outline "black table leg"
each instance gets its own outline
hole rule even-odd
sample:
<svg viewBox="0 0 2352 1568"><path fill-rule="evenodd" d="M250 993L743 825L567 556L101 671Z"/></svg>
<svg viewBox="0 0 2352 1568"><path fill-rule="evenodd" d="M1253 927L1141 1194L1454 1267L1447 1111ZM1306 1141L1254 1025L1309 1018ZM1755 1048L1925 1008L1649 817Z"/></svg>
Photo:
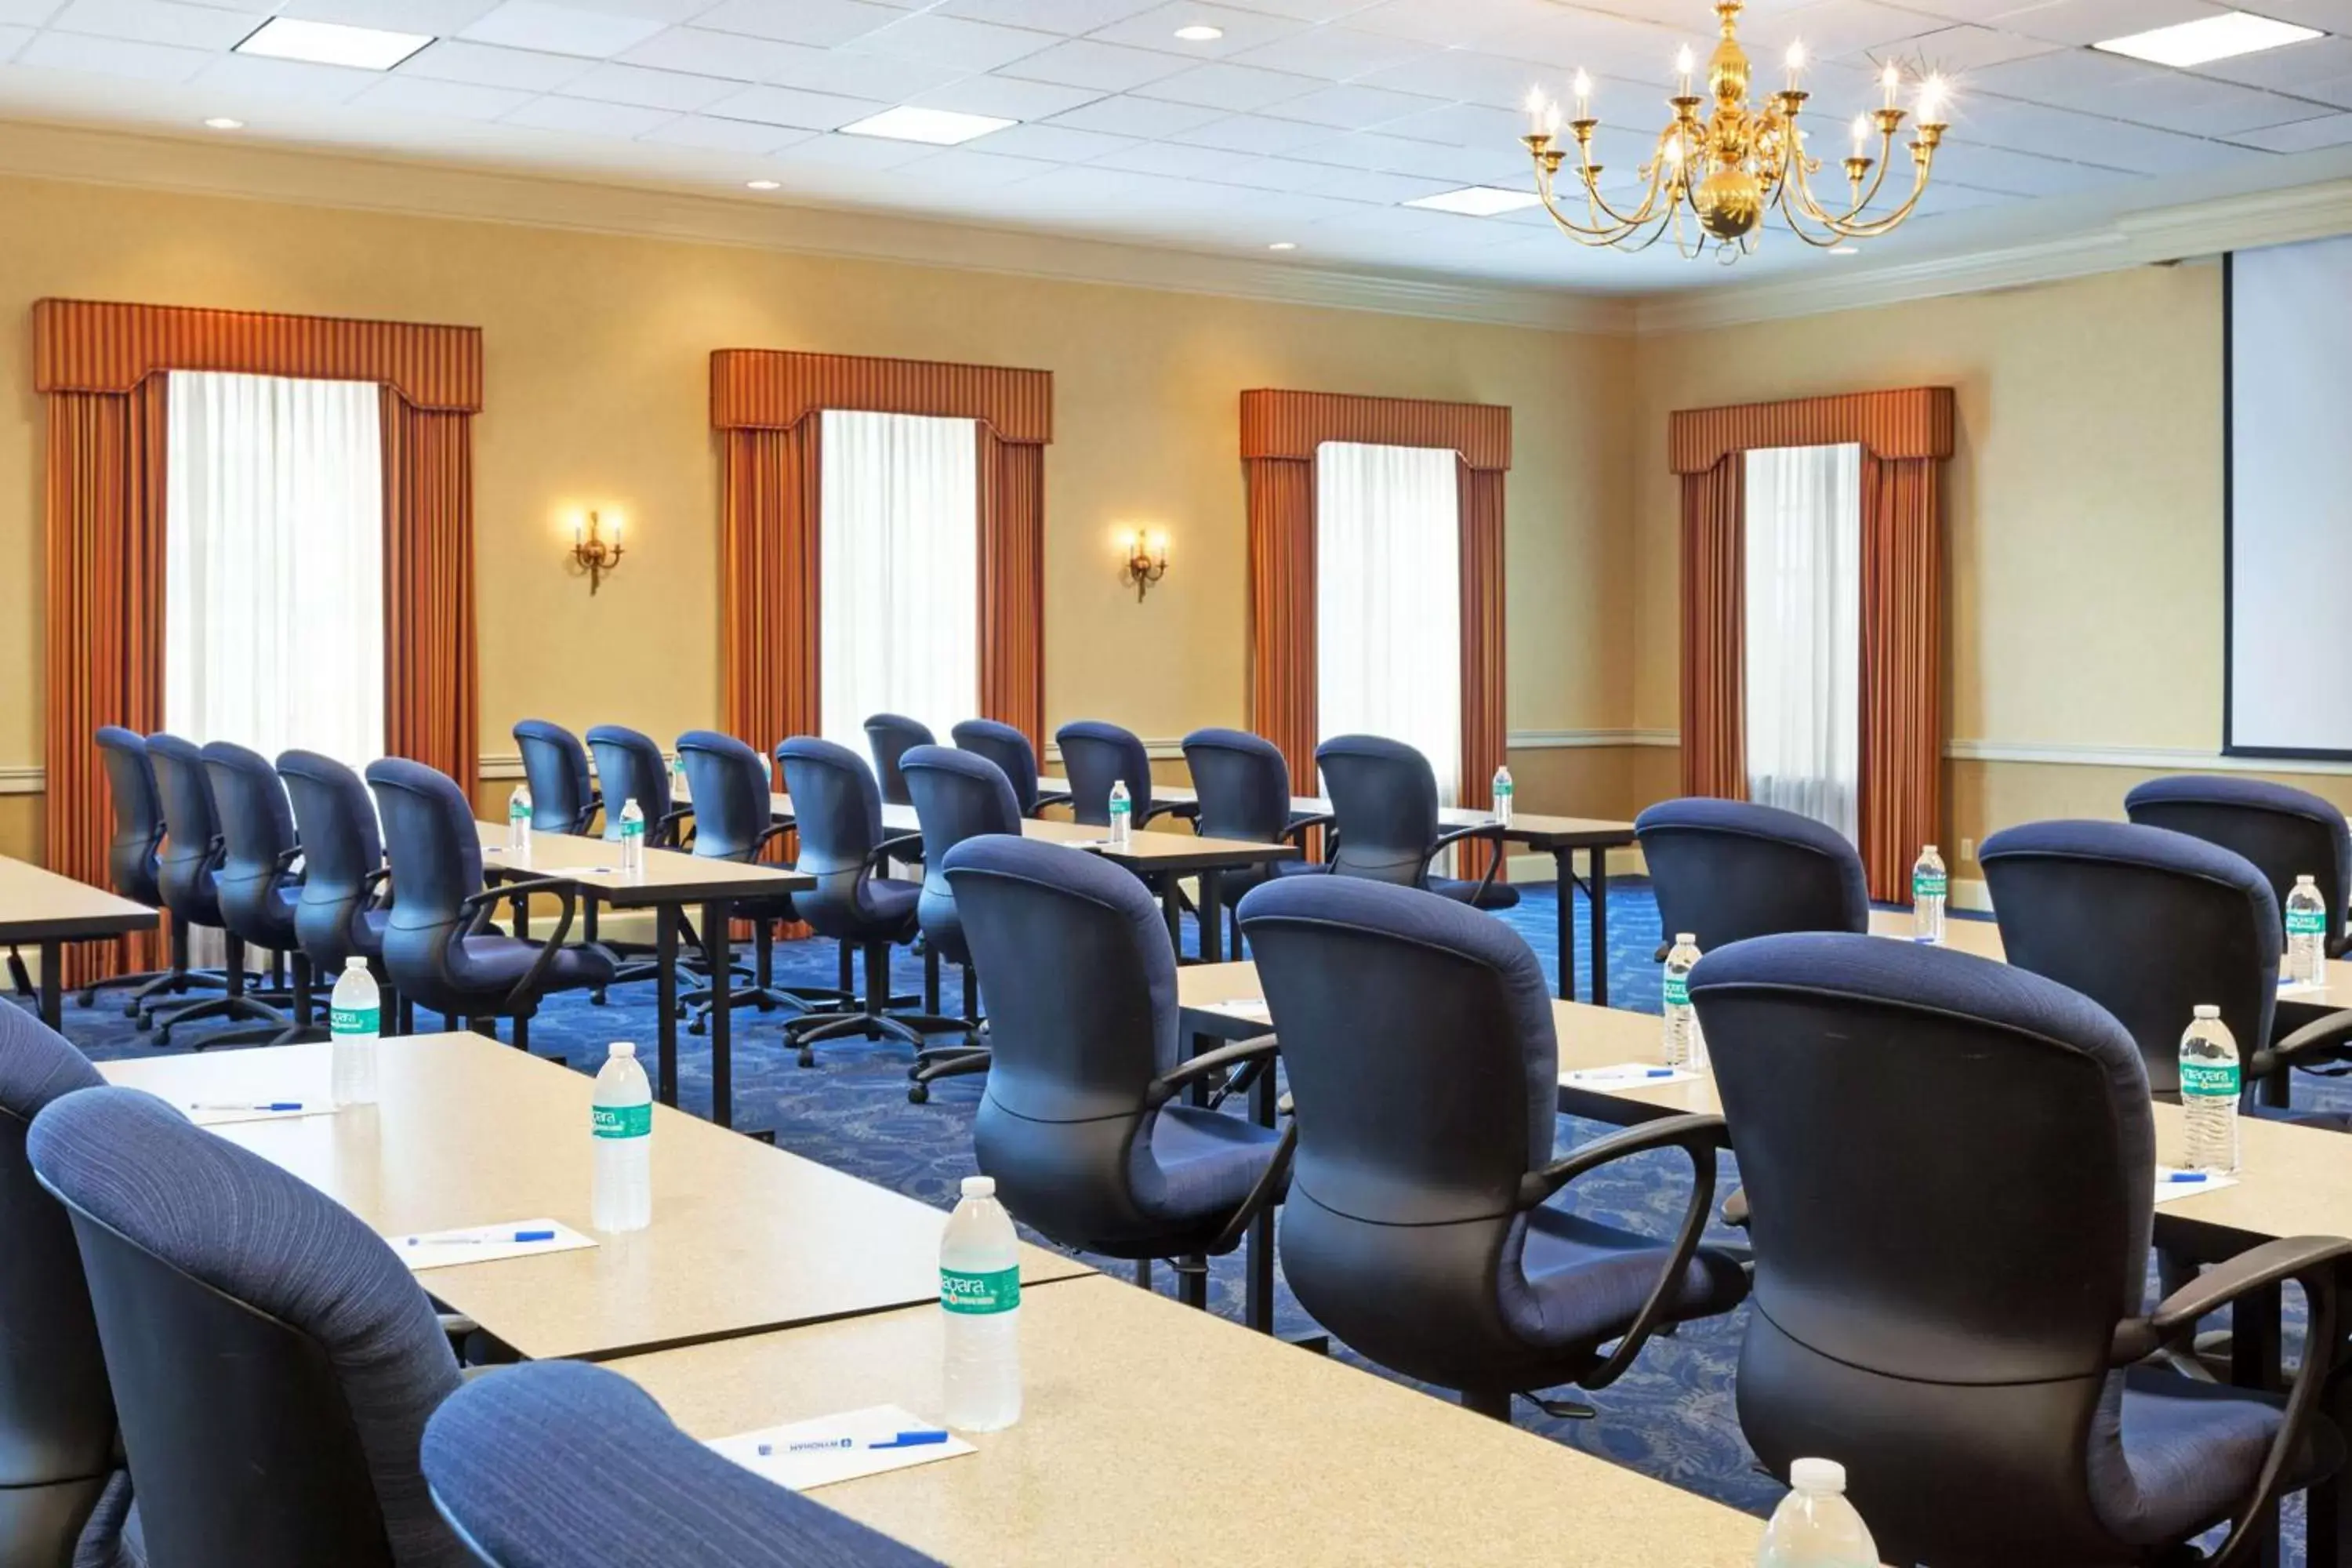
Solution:
<svg viewBox="0 0 2352 1568"><path fill-rule="evenodd" d="M1161 898L1163 911L1172 947L1179 963L1182 963L1181 931L1182 901L1180 879L1172 875L1164 875L1161 879Z"/></svg>
<svg viewBox="0 0 2352 1568"><path fill-rule="evenodd" d="M677 1103L677 967L678 960L678 908L666 903L656 906L656 965L658 1097L662 1104L675 1108Z"/></svg>
<svg viewBox="0 0 2352 1568"><path fill-rule="evenodd" d="M1251 1221L1246 1246L1244 1302L1244 1326L1268 1335L1274 1332L1276 1242L1276 1210L1271 1205ZM1276 1064L1269 1060L1251 1090L1251 1111L1258 1126L1271 1129L1275 1125L1277 1105Z"/></svg>
<svg viewBox="0 0 2352 1568"><path fill-rule="evenodd" d="M1558 902L1556 920L1556 950L1558 967L1557 997L1573 1002L1578 994L1574 972L1573 901L1577 885L1574 874L1574 851L1563 848L1554 850Z"/></svg>
<svg viewBox="0 0 2352 1568"><path fill-rule="evenodd" d="M62 1032L62 942L58 940L45 940L40 943L39 1017L52 1030Z"/></svg>
<svg viewBox="0 0 2352 1568"><path fill-rule="evenodd" d="M711 1054L712 1121L719 1127L732 1127L731 1080L731 900L718 900L703 905L703 930L709 958L710 978L709 1034Z"/></svg>
<svg viewBox="0 0 2352 1568"><path fill-rule="evenodd" d="M1223 934L1222 869L1210 867L1198 872L1198 899L1199 956L1202 963L1211 964L1223 962Z"/></svg>
<svg viewBox="0 0 2352 1568"><path fill-rule="evenodd" d="M2236 1386L2270 1392L2279 1388L2282 1375L2283 1288L2273 1285L2242 1296L2231 1307L2231 1382ZM2262 1536L2252 1562L2275 1568L2280 1559L2280 1508L2275 1499L2253 1524Z"/></svg>
<svg viewBox="0 0 2352 1568"><path fill-rule="evenodd" d="M1609 955L1607 923L1608 869L1606 848L1596 847L1590 851L1591 868L1589 885L1591 935L1591 991L1593 1005L1609 1006L1608 973Z"/></svg>

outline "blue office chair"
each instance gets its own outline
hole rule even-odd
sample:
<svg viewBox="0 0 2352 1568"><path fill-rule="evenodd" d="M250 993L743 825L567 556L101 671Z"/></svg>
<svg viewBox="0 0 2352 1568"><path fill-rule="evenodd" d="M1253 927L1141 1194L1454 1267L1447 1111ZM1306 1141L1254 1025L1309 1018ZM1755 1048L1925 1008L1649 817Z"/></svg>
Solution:
<svg viewBox="0 0 2352 1568"><path fill-rule="evenodd" d="M212 785L224 847L223 860L215 875L225 927L245 945L292 959L292 988L272 997L290 1004L291 1018L278 1013L269 1026L214 1033L194 1043L194 1048L241 1043L291 1044L327 1039L329 1031L313 1018L317 976L298 936L296 915L301 893L303 854L286 790L269 760L243 746L217 741L202 748L205 768Z"/></svg>
<svg viewBox="0 0 2352 1568"><path fill-rule="evenodd" d="M2156 1145L2141 1052L2128 1031L2092 1000L2026 971L1945 950L1846 934L1804 934L1743 942L1706 954L1689 979L1753 1211L1754 1293L1735 1384L1741 1426L1756 1454L1778 1475L1800 1456L1833 1457L1886 1562L1966 1564L2205 1563L2181 1544L2234 1520L2219 1563L2244 1561L2268 1502L2334 1467L2342 1440L2315 1412L2333 1352L2307 1353L2289 1399L2190 1380L2148 1363L2201 1319L2249 1291L2294 1279L2307 1292L2309 1345L2335 1346L2336 1274L2352 1244L2317 1237L2273 1241L2220 1265L2145 1312Z"/></svg>
<svg viewBox="0 0 2352 1568"><path fill-rule="evenodd" d="M629 800L635 799L646 820L647 847L676 849L682 845L682 826L693 816L691 805L673 800L667 766L659 745L644 733L618 725L597 725L586 731L586 745L593 757L604 799L610 803L605 811L604 832L606 840L618 840L621 813Z"/></svg>
<svg viewBox="0 0 2352 1568"><path fill-rule="evenodd" d="M900 758L910 747L933 745L936 740L929 727L918 720L896 714L879 713L868 717L864 725L883 803L901 806L912 804L900 769Z"/></svg>
<svg viewBox="0 0 2352 1568"><path fill-rule="evenodd" d="M512 1367L467 1384L439 1407L425 1428L421 1463L436 1508L485 1568L939 1568L934 1560L747 1470L678 1430L650 1395L619 1373L579 1363L551 1362Z"/></svg>
<svg viewBox="0 0 2352 1568"><path fill-rule="evenodd" d="M35 1120L27 1142L34 1172L69 1214L122 1428L146 1558L157 1564L237 1563L242 1568L456 1568L468 1559L433 1508L416 1458L425 1418L459 1384L459 1371L432 1303L400 1258L357 1217L278 1165L190 1122L168 1103L133 1089L89 1088L55 1101Z"/></svg>
<svg viewBox="0 0 2352 1568"><path fill-rule="evenodd" d="M1613 1133L1554 1159L1559 1053L1548 986L1536 955L1513 930L1440 896L1370 879L1333 876L1284 879L1255 889L1241 908L1297 1109L1297 1160L1279 1238L1283 1269L1301 1305L1335 1335L1376 1363L1460 1393L1465 1407L1507 1421L1513 1394L1570 1383L1598 1390L1625 1372L1651 1335L1677 1322L1731 1310L1747 1291L1738 1261L1699 1245L1712 1197L1722 1118L1674 1116ZM1639 1152L1680 1148L1694 1167L1694 1187L1674 1240L1663 1243L1548 1205L1576 1177ZM1590 1415L1583 1405L1546 1404L1555 1413Z"/></svg>
<svg viewBox="0 0 2352 1568"><path fill-rule="evenodd" d="M923 1050L929 1032L968 1032L966 1022L905 1011L917 998L891 995L889 968L893 946L910 944L918 933L919 885L885 877L889 860L920 854L920 833L887 837L883 830L878 784L865 760L845 747L814 737L794 737L777 747L793 807L799 848L794 868L816 878L816 888L794 895L794 908L817 932L854 947L864 956L864 988L858 1010L810 1014L786 1022L785 1034L803 1068L815 1065L814 1045L839 1037L896 1038Z"/></svg>
<svg viewBox="0 0 2352 1568"><path fill-rule="evenodd" d="M1202 836L1267 844L1300 838L1307 829L1329 822L1328 815L1293 816L1286 759L1274 743L1252 732L1208 727L1187 734L1181 746L1196 795L1195 830ZM1221 898L1232 927L1227 950L1237 958L1244 952L1237 918L1233 912L1248 891L1274 876L1321 873L1324 866L1300 859L1228 869L1221 877Z"/></svg>
<svg viewBox="0 0 2352 1568"><path fill-rule="evenodd" d="M2150 1089L2168 1099L2179 1093L2178 1047L2196 1005L2215 1005L2241 1050L2243 1080L2263 1087L2258 1114L2278 1115L2288 1102L2288 1068L2336 1061L2352 1038L2352 1010L2330 1014L2279 1040L2272 1036L2284 925L2267 876L2234 851L2168 829L2112 822L2060 820L2006 829L1985 839L1979 853L2009 963L2071 987L2103 1005L2137 1042ZM2343 1117L2299 1112L2294 1120L2344 1130Z"/></svg>
<svg viewBox="0 0 2352 1568"><path fill-rule="evenodd" d="M1867 932L1871 910L1864 871L1856 848L1832 827L1792 812L1757 804L1690 796L1655 804L1637 816L1634 826L1656 896L1662 933L1692 932L1702 952L1756 936L1802 931Z"/></svg>
<svg viewBox="0 0 2352 1568"><path fill-rule="evenodd" d="M301 845L305 869L294 918L296 936L320 980L331 985L353 957L364 960L382 990L383 1015L387 1021L399 1016L400 1000L383 962L383 934L390 920L388 879L373 802L361 776L341 762L310 751L291 750L278 755L276 766L289 798Z"/></svg>
<svg viewBox="0 0 2352 1568"><path fill-rule="evenodd" d="M1291 1137L1206 1107L1181 1104L1177 1096L1233 1068L1271 1061L1276 1042L1268 1036L1186 1059L1179 1022L1175 956L1157 903L1136 878L1078 849L992 834L965 840L944 855L946 877L987 993L992 1061L973 1130L976 1160L1013 1216L1067 1248L1139 1261L1176 1259L1182 1296L1192 1306L1205 1305L1206 1257L1232 1251L1261 1212L1282 1201Z"/></svg>
<svg viewBox="0 0 2352 1568"><path fill-rule="evenodd" d="M1055 736L1069 786L1069 802L1076 820L1086 825L1108 826L1108 798L1115 784L1124 782L1129 794L1132 825L1139 829L1159 815L1190 816L1190 805L1153 803L1150 756L1141 741L1125 728L1101 721L1079 721L1064 725Z"/></svg>
<svg viewBox="0 0 2352 1568"><path fill-rule="evenodd" d="M1024 816L1034 816L1043 806L1062 803L1069 799L1066 792L1041 792L1036 754L1026 734L1011 725L982 718L961 721L952 727L951 737L957 748L988 758L1005 773Z"/></svg>
<svg viewBox="0 0 2352 1568"><path fill-rule="evenodd" d="M1486 823L1440 833L1435 773L1425 757L1412 746L1381 737L1351 734L1322 742L1316 753L1339 839L1323 868L1334 876L1369 879L1430 891L1489 911L1517 906L1520 896L1511 885L1495 880L1502 861L1501 828ZM1475 881L1431 875L1429 865L1446 847L1463 841L1484 841L1495 847L1485 875Z"/></svg>
<svg viewBox="0 0 2352 1568"><path fill-rule="evenodd" d="M175 934L195 926L224 931L228 956L224 970L224 995L191 1001L143 1004L136 1020L142 1030L155 1024L158 1043L167 1043L175 1026L209 1019L285 1026L285 1016L249 992L242 937L228 928L218 879L227 858L213 784L200 748L179 737L160 733L147 737L146 744L164 807L166 838L158 864L158 889L174 918Z"/></svg>
<svg viewBox="0 0 2352 1568"><path fill-rule="evenodd" d="M761 859L768 844L791 829L773 818L767 765L756 749L719 731L691 731L678 737L677 750L695 804L696 826L691 852L698 857L749 863ZM734 917L753 923L755 962L745 984L730 987L730 1009L752 1005L764 1013L781 1005L800 1013L837 1008L850 1001L845 980L843 988L780 987L772 983L773 927L800 918L791 894L736 902ZM699 1034L706 1030L711 993L705 985L680 994L681 1005L695 1009L689 1032ZM707 952L699 968L707 976L709 963Z"/></svg>
<svg viewBox="0 0 2352 1568"><path fill-rule="evenodd" d="M574 888L561 879L525 879L485 889L479 834L467 798L454 782L422 763L391 757L370 763L364 774L378 804L395 898L382 945L385 968L404 998L490 1034L486 1019L511 1018L513 1045L528 1049L530 1020L547 994L610 984L614 973L610 959L594 948L565 944L575 915ZM544 892L559 899L562 911L554 932L542 942L492 932L490 921L498 903Z"/></svg>
<svg viewBox="0 0 2352 1568"><path fill-rule="evenodd" d="M591 780L589 757L579 738L567 729L550 721L526 719L512 727L532 800L531 827L534 831L574 835L586 835L603 801Z"/></svg>
<svg viewBox="0 0 2352 1568"><path fill-rule="evenodd" d="M113 1563L128 1503L128 1475L119 1468L114 1405L79 1257L67 1213L38 1185L25 1151L28 1126L53 1100L77 1090L102 1086L104 1080L79 1049L24 1009L0 1005L0 1234L9 1238L0 1258L0 1562L23 1564Z"/></svg>
<svg viewBox="0 0 2352 1568"><path fill-rule="evenodd" d="M2326 799L2305 791L2252 778L2180 775L2151 780L2134 788L2126 797L2126 812L2133 823L2187 834L2241 854L2263 872L2282 910L2299 876L2313 876L2329 917L2325 952L2333 959L2347 952L2346 909L2352 893L2352 835L2344 814Z"/></svg>
<svg viewBox="0 0 2352 1568"><path fill-rule="evenodd" d="M109 848L110 880L116 893L152 908L164 904L159 883L159 857L165 835L165 821L155 773L143 739L131 730L110 725L99 727L94 735L108 776L114 826ZM226 979L219 971L192 971L187 963L188 931L184 917L167 910L171 924L169 967L161 971L117 973L93 982L79 994L79 1005L90 1007L100 991L135 986L125 1013L134 1017L151 997L179 995L191 989L221 990Z"/></svg>
<svg viewBox="0 0 2352 1568"><path fill-rule="evenodd" d="M939 964L942 960L959 966L962 976L964 1036L951 1046L922 1047L910 1072L909 1100L925 1103L933 1079L987 1071L990 1053L982 1044L972 958L952 889L945 876L942 858L956 844L988 833L1020 837L1024 818L1014 789L1001 769L986 757L969 752L929 746L909 749L900 760L927 853L926 872L917 906L918 923L925 941L926 983L925 1011L940 1016Z"/></svg>

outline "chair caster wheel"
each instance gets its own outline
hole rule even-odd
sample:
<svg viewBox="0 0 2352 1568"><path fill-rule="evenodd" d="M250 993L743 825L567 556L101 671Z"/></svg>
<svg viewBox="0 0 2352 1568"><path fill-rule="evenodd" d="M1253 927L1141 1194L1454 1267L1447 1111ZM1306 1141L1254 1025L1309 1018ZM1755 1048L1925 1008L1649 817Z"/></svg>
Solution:
<svg viewBox="0 0 2352 1568"><path fill-rule="evenodd" d="M160 1047L168 1047L171 1042L170 1026L166 1026L155 1033L155 1044Z"/></svg>
<svg viewBox="0 0 2352 1568"><path fill-rule="evenodd" d="M135 1027L142 1032L150 1031L153 1026L153 1020L149 1016L142 1014L135 1017Z"/></svg>
<svg viewBox="0 0 2352 1568"><path fill-rule="evenodd" d="M697 1037L704 1037L708 1031L707 1019L698 1018L691 1021L688 1026L688 1034Z"/></svg>
<svg viewBox="0 0 2352 1568"><path fill-rule="evenodd" d="M607 999L605 992L600 989L591 993L590 999L592 1005L602 1007L607 1005Z"/></svg>
<svg viewBox="0 0 2352 1568"><path fill-rule="evenodd" d="M803 1047L798 1054L798 1065L803 1068L811 1068L816 1065L816 1057L813 1048Z"/></svg>
<svg viewBox="0 0 2352 1568"><path fill-rule="evenodd" d="M76 1005L85 1009L90 1007L95 1000L96 993L90 990L85 990L79 993L76 999Z"/></svg>
<svg viewBox="0 0 2352 1568"><path fill-rule="evenodd" d="M929 1098L929 1090L928 1083L916 1083L911 1085L908 1092L908 1103L919 1105L927 1103Z"/></svg>

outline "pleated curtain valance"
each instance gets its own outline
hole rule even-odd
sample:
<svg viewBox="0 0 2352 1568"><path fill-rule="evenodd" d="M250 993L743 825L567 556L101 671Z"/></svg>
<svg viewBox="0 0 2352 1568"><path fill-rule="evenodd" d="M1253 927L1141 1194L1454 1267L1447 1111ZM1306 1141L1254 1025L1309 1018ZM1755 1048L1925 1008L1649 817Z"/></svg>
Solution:
<svg viewBox="0 0 2352 1568"><path fill-rule="evenodd" d="M810 415L827 409L966 418L986 425L999 441L1018 445L1046 445L1052 441L1052 374L1045 371L924 361L769 350L719 350L711 355L711 420L716 429L792 430Z"/></svg>
<svg viewBox="0 0 2352 1568"><path fill-rule="evenodd" d="M1311 461L1322 443L1338 442L1454 449L1469 469L1488 472L1507 471L1511 466L1511 409L1506 406L1293 391L1251 390L1241 395L1241 443L1243 458Z"/></svg>
<svg viewBox="0 0 2352 1568"><path fill-rule="evenodd" d="M1953 454L1956 421L1954 391L1948 387L1922 387L1674 412L1669 420L1670 471L1685 476L1706 472L1729 454L1769 448L1860 444L1870 456L1885 460L1920 458L1943 461Z"/></svg>

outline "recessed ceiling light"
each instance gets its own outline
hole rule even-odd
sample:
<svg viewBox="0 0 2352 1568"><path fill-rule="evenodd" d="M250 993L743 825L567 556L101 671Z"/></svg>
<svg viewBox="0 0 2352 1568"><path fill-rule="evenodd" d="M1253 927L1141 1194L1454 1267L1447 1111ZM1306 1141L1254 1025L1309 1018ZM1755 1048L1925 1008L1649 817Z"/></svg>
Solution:
<svg viewBox="0 0 2352 1568"><path fill-rule="evenodd" d="M1475 185L1405 201L1404 205L1466 216L1491 216L1540 205L1540 197L1533 193Z"/></svg>
<svg viewBox="0 0 2352 1568"><path fill-rule="evenodd" d="M380 71L389 70L435 40L433 36L278 16L271 18L235 47L236 53Z"/></svg>
<svg viewBox="0 0 2352 1568"><path fill-rule="evenodd" d="M2315 29L2231 10L2214 16L2095 43L2094 48L2170 67L2187 68L2318 38L2325 35Z"/></svg>
<svg viewBox="0 0 2352 1568"><path fill-rule="evenodd" d="M1828 254L1839 257L1848 257L1860 254L1859 248L1850 245L1842 245L1829 248Z"/></svg>
<svg viewBox="0 0 2352 1568"><path fill-rule="evenodd" d="M1221 38L1224 35L1222 28L1205 25L1192 25L1176 29L1174 35L1178 39L1189 42L1208 42Z"/></svg>
<svg viewBox="0 0 2352 1568"><path fill-rule="evenodd" d="M940 145L953 145L971 141L1016 123L1014 120L912 106L897 107L839 128L845 133Z"/></svg>
<svg viewBox="0 0 2352 1568"><path fill-rule="evenodd" d="M747 188L753 191L763 192L774 191L780 188L780 182L771 179L753 179L746 182Z"/></svg>
<svg viewBox="0 0 2352 1568"><path fill-rule="evenodd" d="M1296 242L1285 241L1271 242L1267 247L1270 251L1282 252L1291 251L1297 248Z"/></svg>
<svg viewBox="0 0 2352 1568"><path fill-rule="evenodd" d="M245 122L237 119L223 116L208 117L202 121L205 127L219 131L234 131L245 128Z"/></svg>

